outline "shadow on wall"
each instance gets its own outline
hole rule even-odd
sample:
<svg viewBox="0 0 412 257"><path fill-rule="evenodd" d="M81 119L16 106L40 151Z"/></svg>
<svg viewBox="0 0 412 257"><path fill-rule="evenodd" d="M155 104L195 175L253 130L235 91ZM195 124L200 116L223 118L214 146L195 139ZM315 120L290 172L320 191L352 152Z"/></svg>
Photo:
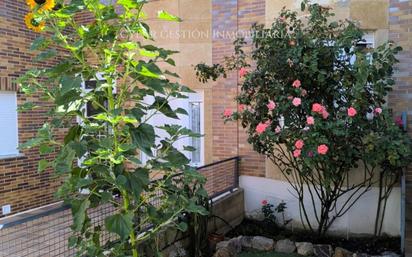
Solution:
<svg viewBox="0 0 412 257"><path fill-rule="evenodd" d="M246 216L255 216L257 210L260 210L262 200L268 200L269 203L276 205L282 201L286 202L287 206L286 213L286 218L294 219L288 226L291 228L302 228L302 224L300 220L298 199L293 195L294 191L288 183L283 181L257 177L247 176L240 176L240 187L243 188L245 196L245 208ZM342 217L337 219L331 228L330 233L341 235L358 234L373 234L377 205L378 188L373 188L361 197L357 203ZM392 236L400 236L400 188L395 188L389 198L382 232ZM315 220L313 212L309 214L314 222ZM310 198L307 203L309 205Z"/></svg>

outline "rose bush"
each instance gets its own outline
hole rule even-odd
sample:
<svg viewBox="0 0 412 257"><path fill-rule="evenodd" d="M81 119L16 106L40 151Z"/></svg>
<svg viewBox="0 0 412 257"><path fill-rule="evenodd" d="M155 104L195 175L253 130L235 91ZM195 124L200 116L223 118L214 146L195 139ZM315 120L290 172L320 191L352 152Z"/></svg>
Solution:
<svg viewBox="0 0 412 257"><path fill-rule="evenodd" d="M241 90L236 100L241 107L236 113L226 109L224 118L228 121L238 119L249 135L248 141L256 151L267 156L280 170L293 188L300 204L300 213L303 225L321 235L325 234L337 218L342 217L356 202L365 193L377 182L376 177L383 165L393 173L399 173L410 161L411 146L409 138L393 126L393 122L385 105L385 99L395 82L392 78L393 66L397 61L395 56L401 49L388 42L374 49L365 47L361 44L363 31L350 21L330 21L333 14L330 9L303 1L301 11L307 11L307 15L299 17L297 12L284 9L269 28L259 25L253 26L252 41L253 49L249 58L241 49L247 42L241 39L235 41L235 56L228 58L224 65L202 70L203 64L196 67L198 76L203 81L232 70L240 70ZM363 173L358 176L354 172ZM361 180L353 179L361 176ZM394 139L389 143L388 138Z"/></svg>

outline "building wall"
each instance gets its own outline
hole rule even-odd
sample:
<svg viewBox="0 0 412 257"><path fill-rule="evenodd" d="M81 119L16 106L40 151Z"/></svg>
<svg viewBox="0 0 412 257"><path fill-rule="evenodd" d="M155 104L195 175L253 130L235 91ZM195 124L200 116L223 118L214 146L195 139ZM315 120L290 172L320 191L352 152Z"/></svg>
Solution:
<svg viewBox="0 0 412 257"><path fill-rule="evenodd" d="M395 75L396 81L396 86L389 96L389 104L393 109L395 114L398 115L403 111L407 112L407 116L408 134L412 136L412 132L411 128L412 122L412 100L412 40L412 1L398 0L390 0L389 13L389 39L402 46L403 50L398 56L400 62L397 66L397 71ZM412 219L410 218L412 214L412 208L410 199L412 198L412 170L410 166L406 173L406 252L406 256L412 256Z"/></svg>
<svg viewBox="0 0 412 257"><path fill-rule="evenodd" d="M60 183L59 181L52 177L50 169L40 174L37 172L38 162L40 157L35 149L21 151L20 155L12 157L0 159L0 207L4 205L11 205L12 214L14 213L47 204L55 201L53 195ZM14 91L18 90L17 86L13 81L21 74L33 67L33 58L36 54L29 51L30 42L34 39L36 35L28 30L24 23L24 16L27 12L28 8L24 0L0 0L0 32L2 36L0 38L0 90ZM46 119L46 112L48 108L48 103L40 102L38 97L34 96L29 98L18 92L17 94L17 101L19 105L27 101L32 101L40 104L41 108L28 112L22 112L18 114L18 131L19 143L23 143L35 136L37 130L43 123ZM37 67L44 67L52 63L40 63ZM52 154L41 158L53 158ZM0 209L0 217L3 216Z"/></svg>
<svg viewBox="0 0 412 257"><path fill-rule="evenodd" d="M407 51L398 56L403 64L399 65L399 70L396 75L398 82L393 91L388 98L388 106L394 110L395 115L399 115L403 111L408 111L410 97L408 93L408 86L410 87L411 66L410 53L411 48L409 31L410 25L405 25L410 19L411 1L367 0L312 0L322 5L331 7L336 15L333 20L349 19L358 22L361 28L374 35L376 46L386 42L390 39L403 46ZM292 195L293 189L289 186L281 172L270 161L266 160L264 178L243 175L240 180L242 186L245 190L245 197L246 211L248 215L254 215L259 208L261 200L266 199L276 204L282 201L288 203L287 215L294 220L291 226L300 226L299 208L297 199ZM360 199L346 215L338 219L331 229L332 232L345 234L354 233L373 233L374 219L369 217L375 217L377 204L378 188L372 188L372 190L360 198ZM400 235L400 188L395 188L389 200L386 217L384 222L383 231L392 235ZM268 27L278 15L283 7L300 11L300 0L265 0L265 23ZM354 171L351 180L356 181L358 172Z"/></svg>

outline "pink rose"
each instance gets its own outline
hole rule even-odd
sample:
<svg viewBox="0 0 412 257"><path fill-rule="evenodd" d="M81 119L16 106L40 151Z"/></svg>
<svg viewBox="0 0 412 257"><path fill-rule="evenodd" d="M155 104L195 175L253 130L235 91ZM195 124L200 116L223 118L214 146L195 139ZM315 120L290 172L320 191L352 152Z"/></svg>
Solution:
<svg viewBox="0 0 412 257"><path fill-rule="evenodd" d="M268 203L268 201L266 200L262 200L261 204L263 205L267 205Z"/></svg>
<svg viewBox="0 0 412 257"><path fill-rule="evenodd" d="M304 141L301 139L297 140L295 143L295 147L298 149L302 149L304 145Z"/></svg>
<svg viewBox="0 0 412 257"><path fill-rule="evenodd" d="M308 153L308 157L312 158L314 155L313 151L309 151Z"/></svg>
<svg viewBox="0 0 412 257"><path fill-rule="evenodd" d="M327 154L328 150L329 150L328 146L324 144L320 145L319 145L317 149L317 150L320 155L324 155Z"/></svg>
<svg viewBox="0 0 412 257"><path fill-rule="evenodd" d="M300 157L301 153L301 150L297 149L293 151L293 156L296 158Z"/></svg>
<svg viewBox="0 0 412 257"><path fill-rule="evenodd" d="M348 108L347 112L348 116L353 117L357 114L357 112L355 108L351 107L349 108Z"/></svg>
<svg viewBox="0 0 412 257"><path fill-rule="evenodd" d="M293 99L292 104L296 107L301 105L301 98L297 98L297 97Z"/></svg>
<svg viewBox="0 0 412 257"><path fill-rule="evenodd" d="M293 96L288 96L288 98L287 96L288 100L292 100L293 98Z"/></svg>
<svg viewBox="0 0 412 257"><path fill-rule="evenodd" d="M262 134L264 131L265 133L265 131L270 124L270 122L268 122L262 123L262 122L258 124L255 131L258 133L256 134Z"/></svg>
<svg viewBox="0 0 412 257"><path fill-rule="evenodd" d="M224 117L228 117L232 116L233 112L231 109L228 108L224 110L223 115Z"/></svg>
<svg viewBox="0 0 412 257"><path fill-rule="evenodd" d="M279 126L278 125L275 129L275 133L278 134L281 132L281 127Z"/></svg>
<svg viewBox="0 0 412 257"><path fill-rule="evenodd" d="M324 109L324 108L321 104L317 103L316 103L312 105L312 112L318 113L322 113Z"/></svg>
<svg viewBox="0 0 412 257"><path fill-rule="evenodd" d="M242 112L246 109L246 105L244 104L240 104L238 107L238 109L241 113Z"/></svg>
<svg viewBox="0 0 412 257"><path fill-rule="evenodd" d="M293 87L298 88L301 86L301 81L299 80L295 80L292 85Z"/></svg>
<svg viewBox="0 0 412 257"><path fill-rule="evenodd" d="M239 75L241 78L245 77L248 73L248 72L246 68L242 67L239 71Z"/></svg>
<svg viewBox="0 0 412 257"><path fill-rule="evenodd" d="M375 110L375 113L380 114L382 113L382 109L380 107L376 107L378 108L375 108L374 112Z"/></svg>
<svg viewBox="0 0 412 257"><path fill-rule="evenodd" d="M267 105L267 106L269 110L270 111L274 110L276 107L276 103L275 102L271 100Z"/></svg>
<svg viewBox="0 0 412 257"><path fill-rule="evenodd" d="M329 116L329 114L326 110L325 108L322 112L322 115L323 119L327 119Z"/></svg>
<svg viewBox="0 0 412 257"><path fill-rule="evenodd" d="M314 125L315 122L314 117L310 116L308 116L306 120L307 125Z"/></svg>

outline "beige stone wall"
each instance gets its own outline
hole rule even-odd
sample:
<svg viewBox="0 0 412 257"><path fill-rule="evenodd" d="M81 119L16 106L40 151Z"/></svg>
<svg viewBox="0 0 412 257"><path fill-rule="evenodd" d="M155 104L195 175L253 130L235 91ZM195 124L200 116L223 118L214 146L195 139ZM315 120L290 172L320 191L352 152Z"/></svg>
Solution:
<svg viewBox="0 0 412 257"><path fill-rule="evenodd" d="M173 58L177 64L173 71L179 74L181 78L179 82L191 88L196 91L203 91L204 95L204 108L205 112L204 121L205 136L204 140L205 150L205 163L212 163L212 150L213 144L212 121L212 88L210 84L204 84L199 82L195 76L194 65L203 62L211 64L212 60L212 41L211 37L212 15L212 2L209 0L161 0L157 1L151 1L146 5L144 10L148 16L148 20L156 45L168 49L179 51ZM179 23L175 22L161 21L156 18L158 10L164 10L172 14L180 17L183 21Z"/></svg>
<svg viewBox="0 0 412 257"><path fill-rule="evenodd" d="M359 22L360 27L369 33L373 34L375 39L375 47L388 41L389 29L389 0L312 0L313 3L316 3L333 8L333 12L336 14L333 20L342 20L347 19ZM278 16L283 7L294 10L300 11L300 6L301 0L266 0L266 9L265 22L268 27L273 22L274 18ZM285 179L278 169L270 160L266 160L266 177L278 180L285 180ZM353 180L356 181L361 171L353 171Z"/></svg>

